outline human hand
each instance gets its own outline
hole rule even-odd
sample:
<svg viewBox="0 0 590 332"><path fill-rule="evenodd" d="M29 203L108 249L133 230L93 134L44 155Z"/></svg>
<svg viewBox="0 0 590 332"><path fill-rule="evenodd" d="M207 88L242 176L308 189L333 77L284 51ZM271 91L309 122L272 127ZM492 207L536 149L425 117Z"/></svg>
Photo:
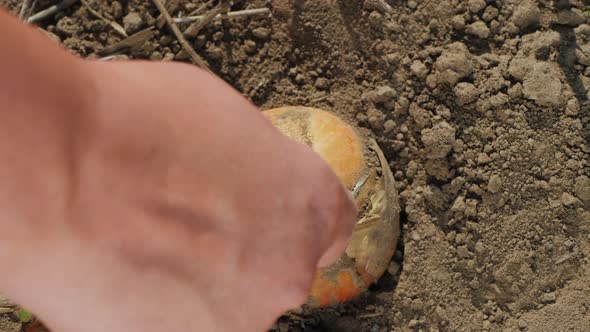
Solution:
<svg viewBox="0 0 590 332"><path fill-rule="evenodd" d="M55 198L51 218L31 225L25 247L18 247L18 261L9 279L1 278L7 294L37 314L54 332L213 331L264 331L284 311L295 308L305 301L318 263L329 264L342 253L356 218L354 206L346 191L326 164L307 147L282 136L251 104L219 79L189 65L139 62L85 62L78 67L84 80L71 110L65 110L73 129L65 135L50 135L46 137L68 137L62 143L68 146L62 162L63 188ZM75 59L64 54L53 59L65 68Z"/></svg>

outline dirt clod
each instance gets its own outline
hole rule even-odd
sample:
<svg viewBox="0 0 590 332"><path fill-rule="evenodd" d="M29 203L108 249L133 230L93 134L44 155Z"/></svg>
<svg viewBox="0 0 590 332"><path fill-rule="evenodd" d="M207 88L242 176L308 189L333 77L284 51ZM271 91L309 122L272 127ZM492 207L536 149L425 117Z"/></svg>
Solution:
<svg viewBox="0 0 590 332"><path fill-rule="evenodd" d="M135 12L130 12L130 13L126 15L123 19L123 26L127 34L131 35L139 31L144 27L144 23L143 19L139 13Z"/></svg>

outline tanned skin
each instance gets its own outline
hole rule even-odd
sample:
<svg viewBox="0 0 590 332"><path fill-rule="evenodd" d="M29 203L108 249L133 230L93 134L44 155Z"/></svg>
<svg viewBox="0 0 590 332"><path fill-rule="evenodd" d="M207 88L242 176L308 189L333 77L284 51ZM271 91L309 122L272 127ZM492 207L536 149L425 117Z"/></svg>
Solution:
<svg viewBox="0 0 590 332"><path fill-rule="evenodd" d="M265 331L282 312L297 307L305 301L317 266L333 262L343 250L357 216L349 195L327 165L307 147L285 138L260 114L259 110L223 81L195 67L179 63L117 62L95 62L76 58L35 29L0 11L0 291L33 312L54 332Z"/></svg>

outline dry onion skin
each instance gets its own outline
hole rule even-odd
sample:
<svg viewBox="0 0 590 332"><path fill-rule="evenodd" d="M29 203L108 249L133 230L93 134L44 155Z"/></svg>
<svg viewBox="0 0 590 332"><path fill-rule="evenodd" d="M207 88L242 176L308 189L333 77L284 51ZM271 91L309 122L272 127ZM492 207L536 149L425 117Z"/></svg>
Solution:
<svg viewBox="0 0 590 332"><path fill-rule="evenodd" d="M340 259L332 265L318 270L312 285L311 293L307 305L311 307L325 307L343 303L356 298L365 291L383 275L395 251L400 231L399 218L400 209L397 191L392 173L384 154L373 139L363 139L356 129L332 113L316 108L297 106L288 106L269 110L262 112L282 133L297 141L309 145L322 159L327 162L345 186L353 192L359 212L359 218L347 247ZM370 167L369 157L378 158L380 170Z"/></svg>

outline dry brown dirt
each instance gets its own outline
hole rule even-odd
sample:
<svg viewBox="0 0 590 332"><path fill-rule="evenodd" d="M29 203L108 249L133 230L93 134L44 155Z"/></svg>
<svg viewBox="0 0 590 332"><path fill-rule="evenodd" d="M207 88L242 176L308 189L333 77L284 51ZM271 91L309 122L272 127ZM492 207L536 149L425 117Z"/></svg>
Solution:
<svg viewBox="0 0 590 332"><path fill-rule="evenodd" d="M389 1L393 11L385 12L371 0L307 0L275 1L236 1L232 9L270 7L272 18L251 18L212 23L189 41L219 75L263 109L287 105L313 106L336 112L374 136L388 156L399 187L402 209L403 235L388 274L364 297L341 307L290 315L277 322L276 331L590 331L590 166L590 118L588 90L590 86L590 32L588 4L577 0L431 0ZM49 36L80 56L90 57L123 37L79 3L40 23ZM150 0L86 0L95 11L125 27L130 34L157 22L158 13ZM123 52L125 58L189 61L174 37L164 26L139 48ZM167 0L173 15L189 13L205 1ZM0 5L17 12L21 1L0 0ZM36 11L53 3L39 0Z"/></svg>

